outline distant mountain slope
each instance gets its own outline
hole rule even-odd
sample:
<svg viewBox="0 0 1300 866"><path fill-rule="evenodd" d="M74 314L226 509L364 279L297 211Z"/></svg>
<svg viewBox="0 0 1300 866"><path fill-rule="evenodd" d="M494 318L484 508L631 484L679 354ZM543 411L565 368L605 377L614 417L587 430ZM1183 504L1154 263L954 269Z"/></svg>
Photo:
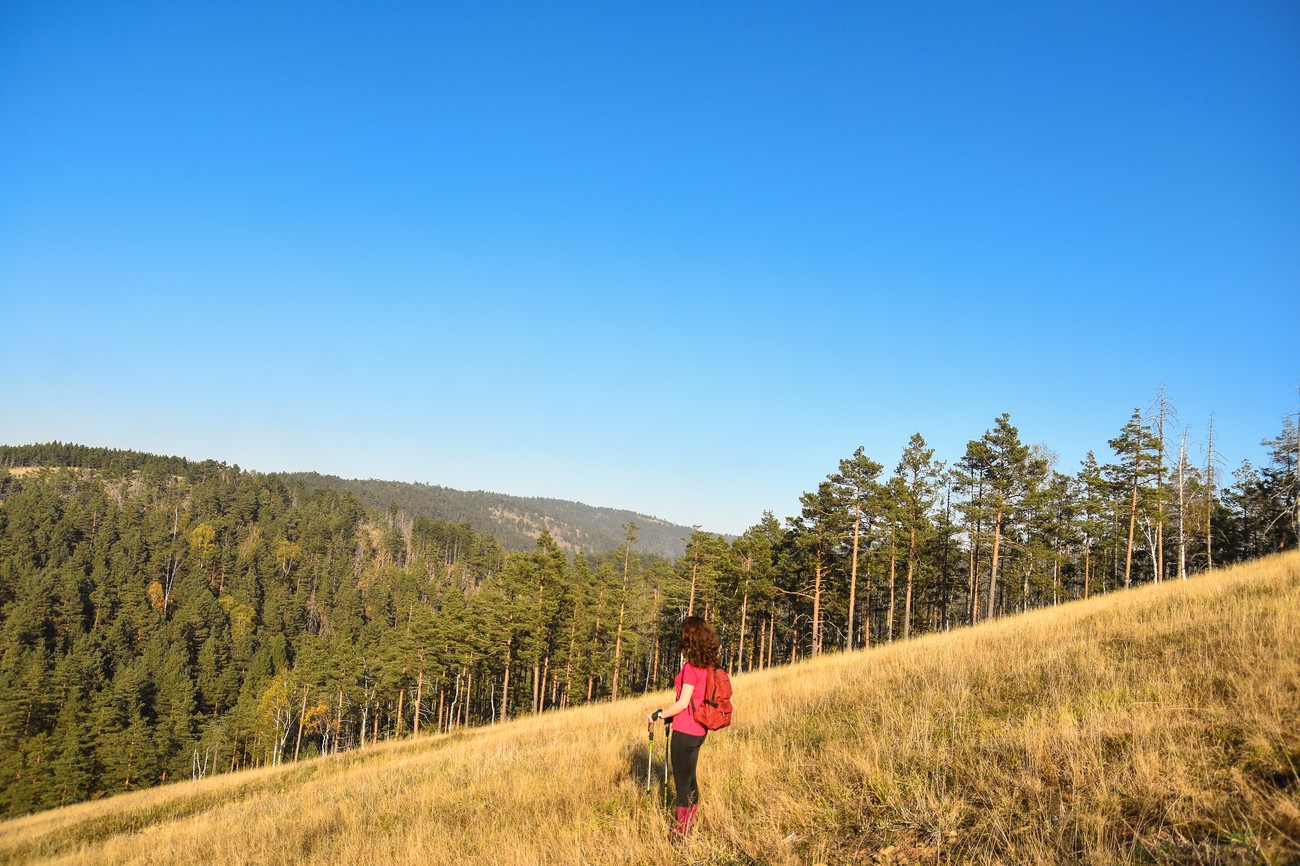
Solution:
<svg viewBox="0 0 1300 866"><path fill-rule="evenodd" d="M384 511L393 503L410 515L467 524L475 531L495 536L506 550L531 550L542 530L548 530L562 549L600 555L623 545L624 525L631 521L638 525L636 551L675 559L683 554L692 529L629 510L593 506L559 499L521 497L482 491L462 491L435 485L389 481L347 479L311 472L293 473L268 473L289 480L297 480L313 488L352 493L368 506ZM62 466L95 469L113 478L149 466L154 470L180 475L227 466L223 463L154 455L142 452L53 442L18 446L0 445L0 467Z"/></svg>
<svg viewBox="0 0 1300 866"><path fill-rule="evenodd" d="M346 479L312 472L280 474L283 478L295 480L311 487L351 493L371 507L382 510L394 505L411 515L468 524L473 530L494 535L507 550L530 550L543 529L549 531L562 549L600 554L623 545L624 525L632 521L638 526L635 550L671 558L681 557L692 529L628 510L592 506L566 500L523 497L483 491L461 491L436 485L377 480Z"/></svg>

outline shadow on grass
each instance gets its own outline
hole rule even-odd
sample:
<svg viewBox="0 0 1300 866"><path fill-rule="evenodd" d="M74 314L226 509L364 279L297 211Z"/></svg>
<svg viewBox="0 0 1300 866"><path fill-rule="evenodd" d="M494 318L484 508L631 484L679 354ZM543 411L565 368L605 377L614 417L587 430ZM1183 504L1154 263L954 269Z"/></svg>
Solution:
<svg viewBox="0 0 1300 866"><path fill-rule="evenodd" d="M630 743L624 747L623 756L626 774L648 798L666 811L672 802L671 771L668 764L668 741L657 729L652 745L648 738L643 738L637 743Z"/></svg>

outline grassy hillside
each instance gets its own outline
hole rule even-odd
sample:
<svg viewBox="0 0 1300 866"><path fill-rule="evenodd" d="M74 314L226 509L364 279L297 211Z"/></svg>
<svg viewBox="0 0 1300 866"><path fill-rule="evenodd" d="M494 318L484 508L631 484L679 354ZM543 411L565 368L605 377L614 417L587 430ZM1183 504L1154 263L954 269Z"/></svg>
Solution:
<svg viewBox="0 0 1300 866"><path fill-rule="evenodd" d="M738 722L706 743L701 763L701 826L684 854L693 863L1282 863L1300 861L1300 554L1293 553L1189 581L1120 593L963 631L735 678ZM663 812L645 792L645 711L667 697L657 695L532 718L489 729L390 744L322 760L155 789L0 823L0 860L76 863L132 862L549 863L665 863L682 859L668 844Z"/></svg>

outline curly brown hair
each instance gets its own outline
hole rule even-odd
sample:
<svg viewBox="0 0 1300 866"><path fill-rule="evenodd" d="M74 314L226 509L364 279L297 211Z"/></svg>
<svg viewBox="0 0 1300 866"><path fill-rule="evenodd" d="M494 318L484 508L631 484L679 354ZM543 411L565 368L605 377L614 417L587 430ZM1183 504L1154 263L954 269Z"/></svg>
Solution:
<svg viewBox="0 0 1300 866"><path fill-rule="evenodd" d="M717 667L720 663L720 642L716 632L704 619L692 615L683 621L681 629L681 653L691 665L698 668Z"/></svg>

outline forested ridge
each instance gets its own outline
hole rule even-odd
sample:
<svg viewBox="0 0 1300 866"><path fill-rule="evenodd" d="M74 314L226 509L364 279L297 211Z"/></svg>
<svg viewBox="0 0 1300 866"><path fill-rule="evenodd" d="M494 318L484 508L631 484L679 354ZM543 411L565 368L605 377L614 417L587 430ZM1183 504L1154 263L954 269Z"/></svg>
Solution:
<svg viewBox="0 0 1300 866"><path fill-rule="evenodd" d="M1187 441L1163 396L1116 431L1106 463L1089 454L1073 472L1060 471L1044 448L1027 446L1004 414L949 465L916 433L890 472L858 448L801 499L801 512L781 522L768 512L738 539L694 531L683 555L672 561L640 550L636 524L626 524L620 546L604 555L567 554L544 532L529 552L505 552L497 539L458 523L413 516L398 506L375 512L352 494L216 463L63 445L0 447L0 537L0 812L10 816L138 787L357 748L382 739L476 724L664 687L675 668L675 631L687 612L707 616L722 636L725 663L737 671L760 668L830 651L874 645L1147 582L1171 579L1297 545L1297 425L1286 416L1261 469L1243 461L1228 481L1209 427L1201 444Z"/></svg>
<svg viewBox="0 0 1300 866"><path fill-rule="evenodd" d="M628 510L592 506L567 500L516 496L484 491L462 491L437 485L366 479L348 479L308 472L286 474L285 478L311 486L352 493L368 506L382 510L394 504L408 515L450 521L496 537L507 551L530 551L542 531L549 533L559 547L567 552L606 552L622 545L624 524L634 521L638 526L638 550L674 559L682 553L692 529Z"/></svg>

